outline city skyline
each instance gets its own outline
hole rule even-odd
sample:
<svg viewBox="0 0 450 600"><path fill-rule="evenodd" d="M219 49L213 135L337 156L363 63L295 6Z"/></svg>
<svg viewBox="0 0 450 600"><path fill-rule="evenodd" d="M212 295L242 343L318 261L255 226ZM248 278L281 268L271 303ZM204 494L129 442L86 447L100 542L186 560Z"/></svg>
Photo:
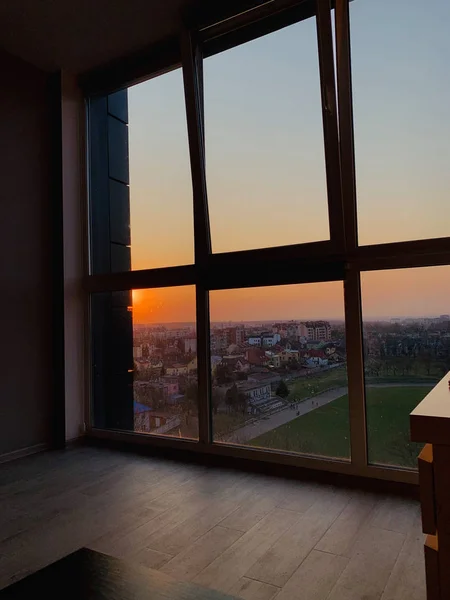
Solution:
<svg viewBox="0 0 450 600"><path fill-rule="evenodd" d="M210 292L211 321L222 322L294 320L299 319L316 320L321 319L344 320L343 282L326 282L214 291ZM363 272L361 276L363 320L376 320L403 317L423 318L450 314L450 266L438 266L384 271ZM136 323L195 322L195 286L181 286L180 287L133 290L133 318Z"/></svg>

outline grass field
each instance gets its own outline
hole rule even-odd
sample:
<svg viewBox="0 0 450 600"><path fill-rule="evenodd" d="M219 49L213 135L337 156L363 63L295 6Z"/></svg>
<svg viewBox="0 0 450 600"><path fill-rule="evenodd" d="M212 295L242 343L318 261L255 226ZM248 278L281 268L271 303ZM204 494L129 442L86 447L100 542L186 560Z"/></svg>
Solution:
<svg viewBox="0 0 450 600"><path fill-rule="evenodd" d="M369 458L370 463L388 464L415 468L417 456L421 446L409 441L409 414L424 397L432 387L405 387L394 388L368 388L367 393L367 411ZM253 440L249 444L254 446L321 455L331 457L350 458L348 399L347 394L325 406L317 409Z"/></svg>
<svg viewBox="0 0 450 600"><path fill-rule="evenodd" d="M337 387L347 386L347 373L345 365L318 373L311 376L298 378L288 382L290 393L288 399L293 401L295 400L299 401L316 395L330 388Z"/></svg>

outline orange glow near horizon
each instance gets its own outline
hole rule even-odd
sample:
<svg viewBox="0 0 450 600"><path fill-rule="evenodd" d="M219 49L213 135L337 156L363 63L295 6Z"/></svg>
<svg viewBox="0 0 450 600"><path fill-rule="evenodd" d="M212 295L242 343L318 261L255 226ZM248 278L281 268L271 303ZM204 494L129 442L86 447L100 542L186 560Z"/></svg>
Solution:
<svg viewBox="0 0 450 600"><path fill-rule="evenodd" d="M210 291L211 322L306 319L344 319L342 282L317 283ZM422 317L450 314L450 266L431 267L363 272L361 276L363 310L365 319L378 319L403 316ZM196 322L195 286L181 286L166 288L133 290L133 319L135 324L183 322Z"/></svg>

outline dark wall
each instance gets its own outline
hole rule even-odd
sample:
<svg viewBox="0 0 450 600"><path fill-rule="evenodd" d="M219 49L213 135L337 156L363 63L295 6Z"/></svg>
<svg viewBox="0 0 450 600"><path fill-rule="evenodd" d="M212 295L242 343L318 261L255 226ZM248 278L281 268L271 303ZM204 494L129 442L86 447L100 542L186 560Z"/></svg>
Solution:
<svg viewBox="0 0 450 600"><path fill-rule="evenodd" d="M20 60L0 51L0 71L2 78L0 89L0 205L1 212L0 259L1 292L0 302L0 455L50 441L52 405L52 360L51 349L52 303L51 284L52 262L51 250L50 147L50 115L47 92L48 75Z"/></svg>

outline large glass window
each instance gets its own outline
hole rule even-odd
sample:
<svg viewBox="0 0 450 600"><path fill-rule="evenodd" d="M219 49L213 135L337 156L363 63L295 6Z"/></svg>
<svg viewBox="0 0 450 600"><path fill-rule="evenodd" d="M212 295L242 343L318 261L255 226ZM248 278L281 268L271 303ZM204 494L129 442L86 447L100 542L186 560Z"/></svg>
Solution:
<svg viewBox="0 0 450 600"><path fill-rule="evenodd" d="M212 245L214 252L220 252L294 244L329 239L329 229L317 45L316 22L314 17L207 59L204 63L206 166Z"/></svg>
<svg viewBox="0 0 450 600"><path fill-rule="evenodd" d="M450 369L450 266L366 272L362 274L362 288L368 444L369 462L416 468L420 445L410 442L409 423L409 414Z"/></svg>
<svg viewBox="0 0 450 600"><path fill-rule="evenodd" d="M98 427L130 430L139 433L163 435L185 438L198 438L197 343L195 314L195 290L193 286L168 288L144 289L122 292L94 294L92 302L93 328L94 424Z"/></svg>
<svg viewBox="0 0 450 600"><path fill-rule="evenodd" d="M355 0L350 6L357 190L360 244L369 244L450 236L449 220L444 217L447 211L450 182L450 131L447 109L450 98L450 84L448 76L450 5L446 0L440 0L430 3L419 0Z"/></svg>
<svg viewBox="0 0 450 600"><path fill-rule="evenodd" d="M212 396L214 440L219 442L342 458L350 457L349 422L343 292L342 282L332 282L258 288L214 291L210 293L211 319L211 348Z"/></svg>
<svg viewBox="0 0 450 600"><path fill-rule="evenodd" d="M337 459L334 468L345 472L385 466L415 468L420 445L410 442L409 413L450 369L450 265L450 247L450 230L446 217L449 148L445 98L450 97L446 66L450 4L437 0L432 7L418 0L358 0L338 3L328 15L326 3L270 3L188 34L155 64L162 75L105 95L104 83L89 94L89 147L90 275L83 281L91 300L92 358L92 427L195 440L193 448L228 454L258 455L280 452L315 458ZM412 483L415 474L404 471L394 476ZM355 218L360 244L355 244ZM351 56L347 8L350 12ZM353 152L357 179L353 181ZM337 95L332 96L334 73ZM157 443L176 445L174 439Z"/></svg>

